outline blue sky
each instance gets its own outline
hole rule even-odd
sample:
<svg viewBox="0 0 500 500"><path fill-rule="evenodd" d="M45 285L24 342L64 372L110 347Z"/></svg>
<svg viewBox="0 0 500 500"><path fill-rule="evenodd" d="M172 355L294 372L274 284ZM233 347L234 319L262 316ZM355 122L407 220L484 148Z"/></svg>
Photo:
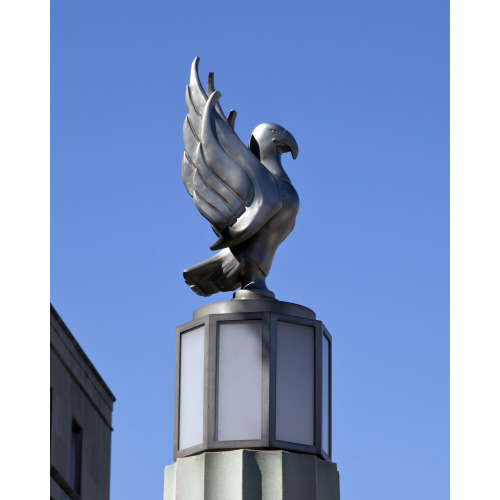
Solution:
<svg viewBox="0 0 500 500"><path fill-rule="evenodd" d="M231 299L230 293L204 299L193 294L182 280L182 269L207 258L214 238L208 223L200 216L181 182L180 167L183 150L182 123L185 115L184 92L193 58L199 56L202 82L212 70L224 110L237 109L236 130L245 143L254 127L264 121L278 122L292 132L299 145L299 158L283 157L284 166L300 196L301 205L295 229L278 251L267 283L279 299L312 307L333 336L333 458L339 467L342 500L443 499L449 494L449 5L441 1L369 1L289 3L169 3L154 1L63 2L51 1L51 301L117 397L113 419L111 499L162 498L163 466L172 463L175 327L190 320L193 310L206 303Z"/></svg>

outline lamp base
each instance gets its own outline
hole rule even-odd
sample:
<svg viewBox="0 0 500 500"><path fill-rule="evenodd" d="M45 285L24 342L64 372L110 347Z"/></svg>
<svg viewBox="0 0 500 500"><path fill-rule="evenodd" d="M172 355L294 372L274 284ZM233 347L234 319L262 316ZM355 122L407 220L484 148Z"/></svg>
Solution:
<svg viewBox="0 0 500 500"><path fill-rule="evenodd" d="M276 450L231 450L233 451L206 452L199 455L178 459L177 462L165 468L164 500L340 500L339 485L339 474L335 463L327 462L313 455Z"/></svg>
<svg viewBox="0 0 500 500"><path fill-rule="evenodd" d="M268 290L250 289L243 289L236 291L233 295L234 300L275 300L275 295L272 291Z"/></svg>

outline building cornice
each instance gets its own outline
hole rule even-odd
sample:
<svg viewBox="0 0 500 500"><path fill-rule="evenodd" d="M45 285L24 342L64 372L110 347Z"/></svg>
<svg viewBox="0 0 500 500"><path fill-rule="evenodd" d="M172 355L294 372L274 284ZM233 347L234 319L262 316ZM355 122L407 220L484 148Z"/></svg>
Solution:
<svg viewBox="0 0 500 500"><path fill-rule="evenodd" d="M117 400L97 370L87 356L71 332L57 312L52 304L50 304L51 318L53 318L58 325L64 332L67 336L72 345L81 357L82 360L94 376L99 383L106 394L107 394L113 403Z"/></svg>

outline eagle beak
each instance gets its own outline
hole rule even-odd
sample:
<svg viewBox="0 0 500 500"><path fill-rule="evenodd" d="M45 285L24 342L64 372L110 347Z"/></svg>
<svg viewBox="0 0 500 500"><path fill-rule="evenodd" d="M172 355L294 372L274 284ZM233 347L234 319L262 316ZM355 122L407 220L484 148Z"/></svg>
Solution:
<svg viewBox="0 0 500 500"><path fill-rule="evenodd" d="M281 131L278 136L279 137L273 138L273 142L280 146L284 147L284 152L290 151L292 155L293 159L296 159L298 155L298 146L294 138L291 133L286 130Z"/></svg>

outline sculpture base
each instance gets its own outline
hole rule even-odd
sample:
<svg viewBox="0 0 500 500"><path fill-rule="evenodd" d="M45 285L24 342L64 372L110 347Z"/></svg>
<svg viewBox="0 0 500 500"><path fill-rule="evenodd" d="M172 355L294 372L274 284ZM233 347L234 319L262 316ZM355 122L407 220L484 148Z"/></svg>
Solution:
<svg viewBox="0 0 500 500"><path fill-rule="evenodd" d="M241 289L237 291L232 295L235 300L275 300L275 295L272 291L268 290Z"/></svg>
<svg viewBox="0 0 500 500"><path fill-rule="evenodd" d="M316 314L309 308L297 304L281 301L260 296L256 297L247 296L244 300L235 299L228 301L222 301L204 305L195 310L193 314L193 321L209 314L257 313L269 312L301 317L314 320L316 319ZM241 290L235 293L243 292Z"/></svg>
<svg viewBox="0 0 500 500"><path fill-rule="evenodd" d="M324 461L315 456L278 450L235 450L222 452L206 452L199 455L178 459L177 462L165 468L164 500L339 500L339 475L336 464Z"/></svg>

